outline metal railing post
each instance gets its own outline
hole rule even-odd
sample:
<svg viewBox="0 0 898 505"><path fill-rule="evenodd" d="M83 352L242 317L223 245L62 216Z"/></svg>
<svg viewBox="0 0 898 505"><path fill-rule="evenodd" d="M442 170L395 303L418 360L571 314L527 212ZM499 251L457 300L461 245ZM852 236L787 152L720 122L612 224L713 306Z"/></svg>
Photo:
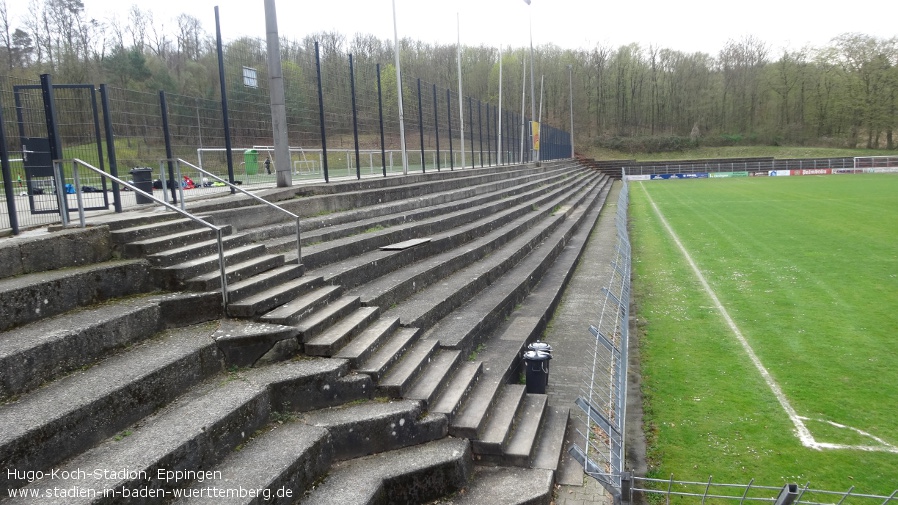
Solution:
<svg viewBox="0 0 898 505"><path fill-rule="evenodd" d="M620 499L621 505L629 505L632 500L632 483L633 485L632 474L629 472L623 472L621 475L621 488Z"/></svg>
<svg viewBox="0 0 898 505"><path fill-rule="evenodd" d="M221 289L222 301L225 313L227 316L227 308L229 300L228 298L227 283L227 276L224 256L223 235L223 228L215 228L218 247L219 263L219 270L221 282Z"/></svg>
<svg viewBox="0 0 898 505"><path fill-rule="evenodd" d="M83 198L78 170L78 164L73 161L73 180L75 188L78 210L80 226L82 228L86 227L84 208Z"/></svg>
<svg viewBox="0 0 898 505"><path fill-rule="evenodd" d="M795 501L798 496L798 485L790 483L783 486L783 487L775 501L774 505L790 505L795 502Z"/></svg>
<svg viewBox="0 0 898 505"><path fill-rule="evenodd" d="M67 227L70 222L68 212L66 195L64 185L64 165L62 160L53 160L54 172L54 177L56 185L56 189L57 203L59 207L62 226Z"/></svg>

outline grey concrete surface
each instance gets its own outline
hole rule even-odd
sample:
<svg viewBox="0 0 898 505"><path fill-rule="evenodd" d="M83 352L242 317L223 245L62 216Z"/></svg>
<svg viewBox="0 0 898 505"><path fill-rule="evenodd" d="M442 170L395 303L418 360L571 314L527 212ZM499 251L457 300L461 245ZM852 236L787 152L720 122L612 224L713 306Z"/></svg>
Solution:
<svg viewBox="0 0 898 505"><path fill-rule="evenodd" d="M574 403L579 394L587 372L583 365L582 356L592 355L592 340L588 329L590 324L596 324L600 308L600 291L610 274L610 257L616 242L615 218L620 182L615 182L601 215L589 238L584 252L559 306L544 335L544 340L554 347L547 390L551 406L570 408L572 419L576 420L581 412ZM562 466L558 480L561 484L556 490L555 505L574 505L600 503L611 504L611 497L597 482L590 478L581 479L583 469L567 454L567 445L562 454ZM568 442L572 436L569 423Z"/></svg>

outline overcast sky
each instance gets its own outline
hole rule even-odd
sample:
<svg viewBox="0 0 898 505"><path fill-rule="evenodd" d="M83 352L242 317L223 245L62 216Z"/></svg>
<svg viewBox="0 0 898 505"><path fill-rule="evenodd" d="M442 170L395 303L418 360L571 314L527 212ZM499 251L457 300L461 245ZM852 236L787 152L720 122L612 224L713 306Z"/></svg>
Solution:
<svg viewBox="0 0 898 505"><path fill-rule="evenodd" d="M529 44L528 24L532 18L533 44L553 43L563 48L589 48L599 44L615 47L633 42L688 52L699 51L716 55L727 40L752 35L767 43L775 53L782 48L798 49L807 45L818 47L825 45L834 37L847 32L857 32L884 38L898 37L898 3L894 0L867 0L854 4L784 0L754 0L747 2L712 0L653 0L619 1L581 0L532 0L530 7L523 0L395 0L399 35L426 42L455 43L458 34L456 15L460 16L460 32L462 45L525 46ZM322 30L338 31L350 36L358 32L372 34L380 38L393 39L392 0L276 0L280 34L294 40ZM153 0L136 2L142 9L153 11L155 22L174 26L174 18L182 12L196 16L208 32L214 33L214 6L219 5L224 39L229 40L245 34L264 38L264 0ZM89 17L105 19L115 12L124 21L133 2L126 0L83 0ZM19 0L7 0L11 14L20 15L26 2Z"/></svg>

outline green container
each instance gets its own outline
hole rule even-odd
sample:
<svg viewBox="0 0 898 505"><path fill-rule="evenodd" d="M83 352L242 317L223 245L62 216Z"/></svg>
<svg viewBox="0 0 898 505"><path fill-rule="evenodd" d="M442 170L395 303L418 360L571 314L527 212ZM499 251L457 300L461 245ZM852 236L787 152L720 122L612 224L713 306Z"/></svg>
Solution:
<svg viewBox="0 0 898 505"><path fill-rule="evenodd" d="M253 149L249 149L244 151L244 155L245 173L248 175L253 175L257 174L259 166L258 165L258 151Z"/></svg>

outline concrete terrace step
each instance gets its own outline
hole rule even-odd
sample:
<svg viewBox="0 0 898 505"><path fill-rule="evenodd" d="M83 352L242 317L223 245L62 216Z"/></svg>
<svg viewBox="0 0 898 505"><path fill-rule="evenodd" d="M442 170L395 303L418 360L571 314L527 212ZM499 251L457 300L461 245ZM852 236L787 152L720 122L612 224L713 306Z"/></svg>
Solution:
<svg viewBox="0 0 898 505"><path fill-rule="evenodd" d="M546 203L543 209L533 212L533 203L526 203L455 229L435 235L429 245L416 247L412 258L375 258L378 267L383 268L382 264L389 260L399 263L400 270L367 283L353 291L363 295L363 303L386 307L391 306L458 270L487 256L549 216L555 206L577 192L576 189L536 195L536 203ZM341 280L346 277L341 271L337 279ZM359 264L358 269L366 268L365 264Z"/></svg>
<svg viewBox="0 0 898 505"><path fill-rule="evenodd" d="M372 388L357 380L347 380L343 376L347 370L343 361L318 359L277 364L263 368L232 372L209 380L189 390L176 401L128 429L125 436L110 438L59 466L61 472L70 472L88 468L113 469L127 468L132 475L99 475L91 473L78 483L83 490L95 489L102 495L103 489L116 490L145 487L169 493L172 488L184 486L190 482L159 479L158 469L204 470L213 466L237 446L247 441L253 433L267 425L273 412L282 408L283 412L313 410L368 397ZM50 478L31 483L27 488L40 489L65 486L67 482ZM66 497L42 502L63 504L90 503L90 497L78 498Z"/></svg>
<svg viewBox="0 0 898 505"><path fill-rule="evenodd" d="M513 240L495 253L448 276L409 297L399 306L386 312L387 315L400 317L403 325L419 327L428 329L441 319L464 304L479 292L501 277L534 249L561 224L562 217L554 216Z"/></svg>
<svg viewBox="0 0 898 505"><path fill-rule="evenodd" d="M245 317L250 318L267 312L303 294L320 287L323 283L323 279L319 277L303 276L253 295L242 300L228 304L228 314L233 317Z"/></svg>
<svg viewBox="0 0 898 505"><path fill-rule="evenodd" d="M218 254L218 242L211 230L208 230L201 233L205 233L206 240L201 241L180 247L153 254L147 256L147 260L155 267L167 267L199 258ZM249 244L249 240L244 234L236 234L222 237L222 245L224 250L235 248Z"/></svg>
<svg viewBox="0 0 898 505"><path fill-rule="evenodd" d="M155 289L149 279L149 268L144 260L122 260L35 273L0 279L0 331L63 313L76 308L102 302L114 298L149 292Z"/></svg>
<svg viewBox="0 0 898 505"><path fill-rule="evenodd" d="M219 275L219 258L217 251L213 254L190 259L180 263L165 267L154 267L153 272L154 276L160 284L171 289L182 289L185 282L198 276L200 280L220 286ZM227 272L229 266L235 266L252 259L266 256L265 247L256 243L242 246L224 249L224 258ZM215 277L215 281L207 280Z"/></svg>
<svg viewBox="0 0 898 505"><path fill-rule="evenodd" d="M282 341L295 339L298 333L295 327L276 325L243 320L221 320L219 329L211 336L221 352L228 367L246 367L253 366L277 344Z"/></svg>
<svg viewBox="0 0 898 505"><path fill-rule="evenodd" d="M582 206L563 208L523 234L510 241L489 257L455 273L440 282L418 292L397 308L386 313L400 317L404 325L428 328L500 278L535 249L546 249L543 241L550 237L555 237L551 243L562 245L577 221L566 223L569 214L582 215ZM598 194L598 189L594 187L590 192L583 195L584 199L589 202ZM532 284L538 282L540 275L528 275L528 282ZM452 342L463 342L464 335L460 338L453 334L451 338ZM556 253L558 245L548 248ZM550 255L547 261L554 257Z"/></svg>
<svg viewBox="0 0 898 505"><path fill-rule="evenodd" d="M386 340L399 328L399 318L379 318L345 346L336 353L333 357L338 358L348 359L351 367L356 368L382 346Z"/></svg>
<svg viewBox="0 0 898 505"><path fill-rule="evenodd" d="M342 287L333 285L326 285L315 289L277 307L259 318L260 321L268 322L273 324L294 325L317 309L331 302L337 298L342 294Z"/></svg>
<svg viewBox="0 0 898 505"><path fill-rule="evenodd" d="M426 503L459 490L465 486L472 471L469 445L467 441L448 437L437 441L348 461L334 465L326 478L298 501L308 505L330 504L353 505L370 505L406 503Z"/></svg>
<svg viewBox="0 0 898 505"><path fill-rule="evenodd" d="M480 205L473 206L468 202L458 210L410 223L402 226L394 226L381 230L372 230L371 232L305 247L303 251L303 264L310 269L320 268L328 264L346 259L364 252L373 250L383 246L448 230L494 214L518 203L513 199L504 200L500 199ZM291 253L285 250L284 252L289 261L293 260Z"/></svg>
<svg viewBox="0 0 898 505"><path fill-rule="evenodd" d="M411 347L417 341L420 334L420 329L414 328L400 328L393 332L382 346L361 363L358 367L358 372L370 375L376 382L380 380L392 364L399 360Z"/></svg>
<svg viewBox="0 0 898 505"><path fill-rule="evenodd" d="M531 467L556 471L559 467L560 459L564 446L564 438L569 416L570 408L549 407L546 412L546 418L544 422L543 431L540 441L532 460Z"/></svg>
<svg viewBox="0 0 898 505"><path fill-rule="evenodd" d="M109 222L110 236L115 244L122 245L132 242L193 230L206 229L203 225L174 213L166 213L133 218L126 218ZM209 216L199 216L209 222Z"/></svg>
<svg viewBox="0 0 898 505"><path fill-rule="evenodd" d="M379 307L360 307L355 310L318 335L304 340L304 350L306 354L314 356L332 356L343 347L355 336L365 329L379 315Z"/></svg>
<svg viewBox="0 0 898 505"><path fill-rule="evenodd" d="M430 406L434 400L445 388L461 359L461 353L457 351L438 351L432 358L418 378L405 394L404 397L422 401L425 405Z"/></svg>
<svg viewBox="0 0 898 505"><path fill-rule="evenodd" d="M210 484L217 489L240 490L262 490L259 497L274 503L293 503L294 499L315 482L330 468L333 458L332 439L327 429L296 422L290 422L273 426L271 430L245 443L239 451L233 451L218 465L208 470L219 477ZM210 481L195 482L185 489L172 490L172 494L178 493L184 497L173 502L178 505L220 503L256 503L255 496L224 498L209 498Z"/></svg>
<svg viewBox="0 0 898 505"><path fill-rule="evenodd" d="M440 502L445 505L549 505L553 503L554 481L553 471L538 469L530 469L510 467L496 467L476 466L472 478L465 491Z"/></svg>
<svg viewBox="0 0 898 505"><path fill-rule="evenodd" d="M302 267L297 265L282 265L276 268L262 272L249 278L243 279L227 286L228 297L229 301L236 302L246 299L254 295L267 290L273 287L282 285L299 277L303 274Z"/></svg>
<svg viewBox="0 0 898 505"><path fill-rule="evenodd" d="M381 227L390 227L446 215L499 200L506 200L502 206L513 205L528 198L524 193L539 192L538 187L549 189L565 184L572 176L569 171L557 170L553 172L529 176L523 180L496 181L486 184L458 189L447 192L425 195L410 201L396 201L361 210L348 211L344 214L354 214L358 219L343 218L338 222L330 215L327 220L305 224L302 241L306 244L331 241L363 233L372 228ZM292 236L267 242L270 249L285 252L295 248L295 241ZM282 226L277 227L285 232L292 233L293 229ZM328 222L328 226L321 226L320 222ZM432 205L421 205L426 202L432 202ZM265 234L270 235L274 229ZM316 224L320 225L312 228Z"/></svg>
<svg viewBox="0 0 898 505"><path fill-rule="evenodd" d="M226 255L226 278L229 286L235 283L266 271L284 266L284 255L274 255L263 253L264 249L260 246L261 251L259 255L238 263L233 263L234 257ZM215 270L188 279L184 284L184 289L195 291L206 291L220 289L221 279L216 256L214 265Z"/></svg>
<svg viewBox="0 0 898 505"><path fill-rule="evenodd" d="M306 342L330 328L333 324L356 310L361 306L358 297L346 296L341 296L298 322L295 326L299 329L299 333L300 342Z"/></svg>
<svg viewBox="0 0 898 505"><path fill-rule="evenodd" d="M483 370L483 365L481 361L468 361L460 364L454 372L442 394L436 401L431 408L432 412L445 414L452 421L455 417L468 397L480 378Z"/></svg>
<svg viewBox="0 0 898 505"><path fill-rule="evenodd" d="M299 195L305 202L320 201L328 212L323 215L311 217L303 221L303 232L308 233L320 229L337 227L346 223L381 217L396 213L406 214L420 210L534 181L562 177L571 171L571 167L537 168L514 168L497 171L493 168L456 174L444 173L414 174L403 177L404 181L385 179L374 180L368 179L356 182L339 182L300 189ZM445 179L446 174L453 178L452 182Z"/></svg>
<svg viewBox="0 0 898 505"><path fill-rule="evenodd" d="M222 360L210 336L218 324L211 323L166 331L163 336L135 346L120 354L111 357L84 371L75 373L0 407L0 424L6 428L0 433L0 463L9 468L46 469L108 437L169 402L187 388L222 369ZM0 478L0 487L19 486L21 481L12 482L4 473Z"/></svg>
<svg viewBox="0 0 898 505"><path fill-rule="evenodd" d="M93 363L112 351L145 340L167 327L185 326L217 318L220 313L220 298L210 299L206 296L176 294L172 295L144 295L116 300L99 305L78 309L0 333L0 399L24 393L46 382Z"/></svg>
<svg viewBox="0 0 898 505"><path fill-rule="evenodd" d="M330 283L339 284L349 289L368 283L376 284L379 277L393 277L390 273L429 258L435 263L434 255L449 254L463 262L472 260L458 256L481 257L514 234L502 233L493 233L496 229L509 222L517 220L518 226L512 229L518 233L530 226L525 221L537 221L547 210L536 213L532 212L534 202L538 203L563 191L558 189L540 188L522 196L523 203L456 228L432 235L432 241L404 251L392 251L372 250L338 262L325 265L315 271L315 275L321 275ZM371 294L365 294L364 303L385 306L393 305L391 300L384 303L371 301ZM477 245L462 253L450 251L470 242ZM491 235L497 238L481 244L477 243L478 237ZM405 285L414 285L414 281L406 280ZM584 178L576 175L576 181ZM370 291L371 287L367 286L365 291ZM525 216L523 223L520 216Z"/></svg>
<svg viewBox="0 0 898 505"><path fill-rule="evenodd" d="M516 419L514 429L500 463L527 468L531 467L532 459L536 449L539 435L546 419L546 410L548 402L548 396L540 394L526 394Z"/></svg>
<svg viewBox="0 0 898 505"><path fill-rule="evenodd" d="M524 399L525 389L524 385L507 384L502 389L494 407L494 411L488 420L483 432L482 436L472 442L472 449L476 455L500 455L504 452L513 430L515 419Z"/></svg>
<svg viewBox="0 0 898 505"><path fill-rule="evenodd" d="M378 390L389 396L397 398L403 397L411 387L418 376L431 362L439 347L439 342L434 340L424 341L418 340L401 357L397 363L391 368L387 374L378 381Z"/></svg>
<svg viewBox="0 0 898 505"><path fill-rule="evenodd" d="M291 503L323 475L328 471L333 461L350 459L428 442L446 436L445 417L429 416L423 418L420 403L408 401L390 402L370 401L315 411L270 423L270 429L261 433L230 454L218 465L208 470L222 477L213 483L217 488L232 489L268 489L273 500ZM195 482L188 490L194 498L181 500L174 503L208 503L209 497L202 498L202 489L209 486L209 482ZM226 502L251 503L251 498ZM276 500L279 495L293 500Z"/></svg>
<svg viewBox="0 0 898 505"><path fill-rule="evenodd" d="M447 424L445 416L433 415L425 415L426 409L420 402L408 400L387 401L379 400L357 403L309 412L300 418L303 423L313 426L326 428L330 432L335 460L346 460L432 441L447 436Z"/></svg>
<svg viewBox="0 0 898 505"><path fill-rule="evenodd" d="M482 377L478 380L463 404L451 421L449 430L451 435L471 439L477 439L481 436L504 383L501 376L493 373L489 370L485 370Z"/></svg>
<svg viewBox="0 0 898 505"><path fill-rule="evenodd" d="M410 307L399 316L411 319L410 323L417 323L422 326L420 313L426 314L435 310L427 306L425 296L429 295L437 299L453 297L459 298L462 293L466 302L462 314L454 318L447 318L436 324L425 334L425 338L431 334L440 336L444 346L465 351L473 350L479 343L479 339L493 331L540 282L570 241L572 236L581 228L591 229L598 215L597 203L604 187L596 187L591 190L585 204L561 210L554 218L558 224L538 247L533 246L534 239L544 235L533 229L534 236L527 242L528 234L510 244L522 247L531 252L518 263L503 271L504 275L493 280L493 273L488 270L489 262L470 273L462 271L458 277L444 280L442 284L431 289L436 293L423 293L421 298L417 297L418 311L412 312ZM473 276L479 284L490 283L475 293L464 281ZM492 268L500 269L504 266L500 264ZM572 266L565 269L570 274ZM485 274L488 279L480 280ZM520 249L513 249L515 255Z"/></svg>
<svg viewBox="0 0 898 505"><path fill-rule="evenodd" d="M203 227L196 229L191 229L184 231L162 235L151 238L145 238L125 243L120 246L124 256L132 258L141 257L173 249L180 248L208 240L212 233L208 228ZM221 227L223 236L230 236L233 232L233 228L229 225L225 225Z"/></svg>
<svg viewBox="0 0 898 505"><path fill-rule="evenodd" d="M263 191L261 195L300 215L311 216L303 220L303 230L306 231L395 212L401 208L411 210L426 207L459 198L459 194L471 195L496 190L483 186L493 182L511 187L525 180L544 178L544 174L583 171L579 164L569 163L547 163L540 167L491 167L453 172L449 171L407 175L394 178L368 178L358 181L332 181L331 183ZM266 226L277 225L283 234L284 215L240 197L196 203L192 208L197 212L213 214L217 221L234 224L239 230L253 230L258 238L267 233ZM255 206L250 212L244 204Z"/></svg>

